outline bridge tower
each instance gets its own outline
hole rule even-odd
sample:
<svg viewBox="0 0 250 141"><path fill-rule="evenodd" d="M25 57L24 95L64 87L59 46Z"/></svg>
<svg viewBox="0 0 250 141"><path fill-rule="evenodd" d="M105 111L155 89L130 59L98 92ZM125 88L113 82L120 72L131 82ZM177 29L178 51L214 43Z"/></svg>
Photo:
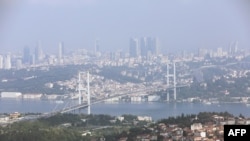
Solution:
<svg viewBox="0 0 250 141"><path fill-rule="evenodd" d="M174 81L173 79L174 87L174 99L175 101L177 97L176 92L176 66L174 61L173 64L173 77Z"/></svg>
<svg viewBox="0 0 250 141"><path fill-rule="evenodd" d="M87 100L88 110L88 114L92 113L91 112L90 107L91 102L90 104L90 87L89 82L90 84L89 72L87 72L87 84L87 88L83 88L83 83L84 81L82 79L82 75L86 75L86 73L82 72L79 72L78 77L78 82L79 80L78 85L79 99L79 103L77 104L81 105L82 103L82 91L88 92L87 93Z"/></svg>
<svg viewBox="0 0 250 141"><path fill-rule="evenodd" d="M167 86L170 87L170 78L174 79L173 80L173 86L174 96L174 100L178 99L177 98L176 91L176 67L175 62L171 62L173 63L168 63L167 66ZM169 95L169 91L167 91L167 101L169 101L170 100ZM172 72L170 75L170 66L172 66Z"/></svg>

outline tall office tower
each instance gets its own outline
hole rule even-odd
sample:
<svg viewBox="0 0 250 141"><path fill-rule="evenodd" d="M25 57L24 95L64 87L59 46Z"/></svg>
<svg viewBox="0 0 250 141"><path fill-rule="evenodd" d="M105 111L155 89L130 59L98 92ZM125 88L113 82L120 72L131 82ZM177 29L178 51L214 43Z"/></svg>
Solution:
<svg viewBox="0 0 250 141"><path fill-rule="evenodd" d="M222 57L223 55L223 50L220 46L218 49L217 47L217 55L218 57Z"/></svg>
<svg viewBox="0 0 250 141"><path fill-rule="evenodd" d="M0 55L0 69L3 69L3 65L4 67L3 62L3 57L4 56Z"/></svg>
<svg viewBox="0 0 250 141"><path fill-rule="evenodd" d="M230 42L228 52L231 56L232 54L232 46L233 42Z"/></svg>
<svg viewBox="0 0 250 141"><path fill-rule="evenodd" d="M238 51L238 41L234 41L236 42L231 42L229 45L229 49L228 53L231 55L235 55Z"/></svg>
<svg viewBox="0 0 250 141"><path fill-rule="evenodd" d="M31 64L34 65L36 64L36 58L35 54L32 54L31 57Z"/></svg>
<svg viewBox="0 0 250 141"><path fill-rule="evenodd" d="M160 54L159 53L159 47L158 38L148 37L147 38L147 46L148 52L149 52L154 55Z"/></svg>
<svg viewBox="0 0 250 141"><path fill-rule="evenodd" d="M31 62L30 48L29 47L25 47L23 50L23 56L22 60L23 64L30 64Z"/></svg>
<svg viewBox="0 0 250 141"><path fill-rule="evenodd" d="M147 54L150 54L148 53L153 54L153 46L154 46L153 42L153 38L149 37L146 37L146 44L147 48L146 46L147 50Z"/></svg>
<svg viewBox="0 0 250 141"><path fill-rule="evenodd" d="M43 52L41 47L41 43L39 40L35 49L35 58L36 62L42 61L43 59Z"/></svg>
<svg viewBox="0 0 250 141"><path fill-rule="evenodd" d="M201 48L199 48L198 51L198 55L199 57L203 57L208 53L207 49Z"/></svg>
<svg viewBox="0 0 250 141"><path fill-rule="evenodd" d="M142 37L140 41L141 56L148 56L150 54L154 55L158 55L159 53L159 42L158 38L148 37Z"/></svg>
<svg viewBox="0 0 250 141"><path fill-rule="evenodd" d="M9 54L5 56L4 63L4 69L11 69L12 65L11 67L11 55Z"/></svg>
<svg viewBox="0 0 250 141"><path fill-rule="evenodd" d="M59 43L58 52L58 61L60 64L63 63L64 50L64 46L62 42Z"/></svg>
<svg viewBox="0 0 250 141"><path fill-rule="evenodd" d="M155 55L159 55L160 53L160 42L158 38L157 37L153 39L153 51Z"/></svg>
<svg viewBox="0 0 250 141"><path fill-rule="evenodd" d="M95 46L94 50L95 48L95 53L96 53L100 52L100 48L99 41L97 38L95 41Z"/></svg>
<svg viewBox="0 0 250 141"><path fill-rule="evenodd" d="M142 56L147 56L148 52L147 38L146 37L142 37L140 41L141 57Z"/></svg>
<svg viewBox="0 0 250 141"><path fill-rule="evenodd" d="M131 38L130 41L129 53L130 57L138 57L139 55L139 43L138 39L134 38Z"/></svg>
<svg viewBox="0 0 250 141"><path fill-rule="evenodd" d="M17 59L16 62L16 69L18 69L18 70L22 68L23 64L22 66L22 60L21 59Z"/></svg>
<svg viewBox="0 0 250 141"><path fill-rule="evenodd" d="M236 41L234 45L234 53L238 53L238 41Z"/></svg>

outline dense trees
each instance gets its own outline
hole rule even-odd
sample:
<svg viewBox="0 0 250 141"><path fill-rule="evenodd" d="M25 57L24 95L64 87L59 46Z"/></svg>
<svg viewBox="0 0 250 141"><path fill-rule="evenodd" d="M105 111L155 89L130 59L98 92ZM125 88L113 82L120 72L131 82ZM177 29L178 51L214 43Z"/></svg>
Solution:
<svg viewBox="0 0 250 141"><path fill-rule="evenodd" d="M5 128L4 127L4 132L0 134L0 140L3 141L59 141L57 140L64 141L79 141L82 139L80 133L74 130L69 129L57 128L48 126L40 122L34 121L36 122L23 122L17 123L10 125Z"/></svg>
<svg viewBox="0 0 250 141"><path fill-rule="evenodd" d="M0 141L64 141L89 141L92 139L97 139L104 138L108 141L116 141L122 137L127 137L129 141L136 140L137 135L143 135L147 134L154 135L158 136L158 140L162 140L156 130L151 130L154 128L160 123L164 123L168 125L174 124L180 127L190 127L191 124L197 122L204 124L204 123L213 121L212 118L213 115L217 115L225 117L234 117L233 115L227 112L219 112L221 113L213 112L202 112L197 114L187 115L182 114L178 116L160 120L155 123L151 123L151 126L147 126L147 123L143 124L145 125L123 124L124 123L136 121L135 116L131 115L124 115L125 119L123 123L117 124L111 123L108 121L115 118L108 115L86 115L64 114L60 114L47 118L37 120L29 121L24 121L11 124L5 127L0 127ZM91 135L83 136L82 135L85 131L95 132ZM70 126L63 126L65 122L70 124ZM82 123L85 123L88 122L88 125Z"/></svg>

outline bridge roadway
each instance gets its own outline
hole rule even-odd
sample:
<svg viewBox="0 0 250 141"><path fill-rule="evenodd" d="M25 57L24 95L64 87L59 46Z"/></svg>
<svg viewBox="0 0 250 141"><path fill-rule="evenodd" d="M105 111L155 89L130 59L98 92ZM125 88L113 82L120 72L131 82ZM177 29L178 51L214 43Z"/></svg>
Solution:
<svg viewBox="0 0 250 141"><path fill-rule="evenodd" d="M53 111L49 113L44 113L40 115L28 116L23 117L23 118L16 121L14 121L10 122L10 123L14 122L30 120L35 120L39 118L46 118L50 117L59 113L64 113L72 111L79 109L87 108L88 106L88 104L86 103L82 103L82 104L69 107L55 111ZM173 86L169 87L167 86L163 86L161 87L157 87L159 88L152 87L144 89L142 89L135 91L130 91L125 93L114 95L104 98L93 101L91 101L91 105L99 103L112 98L124 96L141 92L146 92L150 91L163 90L172 89L175 87ZM176 86L176 88L185 87L189 85L187 84L184 84Z"/></svg>
<svg viewBox="0 0 250 141"><path fill-rule="evenodd" d="M120 94L113 95L111 96L96 100L92 101L91 100L91 105L95 104L100 103L106 100L118 97L125 96L133 94L142 92L155 91L158 89L159 90L173 89L175 87L173 86L170 87L168 86L163 87L165 86L158 88L152 87L144 89L141 89L136 91L128 92ZM82 104L69 107L53 112L53 113L57 114L55 113L64 113L72 111L79 109L87 108L88 106L88 104L86 103L82 103ZM187 84L183 84L183 85L176 86L176 88L184 87L188 85Z"/></svg>

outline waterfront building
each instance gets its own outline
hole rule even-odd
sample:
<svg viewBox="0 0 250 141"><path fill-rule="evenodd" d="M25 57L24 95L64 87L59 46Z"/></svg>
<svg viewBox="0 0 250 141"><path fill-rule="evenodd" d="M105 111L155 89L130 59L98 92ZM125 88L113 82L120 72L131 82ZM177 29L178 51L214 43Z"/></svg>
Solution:
<svg viewBox="0 0 250 141"><path fill-rule="evenodd" d="M149 96L148 97L148 102L154 102L159 101L161 97L156 95L151 95Z"/></svg>
<svg viewBox="0 0 250 141"><path fill-rule="evenodd" d="M1 98L21 98L22 97L22 93L18 92L1 92Z"/></svg>

